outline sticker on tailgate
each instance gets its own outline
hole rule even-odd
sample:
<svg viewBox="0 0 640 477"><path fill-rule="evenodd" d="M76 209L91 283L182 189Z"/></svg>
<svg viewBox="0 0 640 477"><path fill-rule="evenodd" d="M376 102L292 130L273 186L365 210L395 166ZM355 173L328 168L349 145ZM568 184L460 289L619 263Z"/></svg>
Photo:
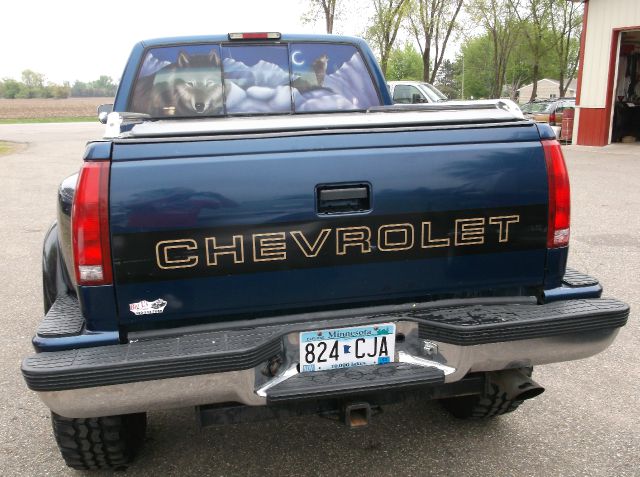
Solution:
<svg viewBox="0 0 640 477"><path fill-rule="evenodd" d="M144 300L134 303L129 304L129 308L131 312L138 316L140 315L157 314L163 313L167 303L164 299L158 299L152 302Z"/></svg>

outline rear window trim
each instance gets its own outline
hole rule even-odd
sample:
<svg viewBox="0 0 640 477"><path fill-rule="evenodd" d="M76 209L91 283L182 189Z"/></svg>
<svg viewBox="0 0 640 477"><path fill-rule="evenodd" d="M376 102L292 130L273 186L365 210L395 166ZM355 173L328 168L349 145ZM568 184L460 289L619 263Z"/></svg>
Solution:
<svg viewBox="0 0 640 477"><path fill-rule="evenodd" d="M369 77L381 107L385 104L378 84L373 74L370 63L358 44L342 41L285 40L280 39L267 41L262 40L237 42L228 40L215 42L179 42L150 46L145 46L135 71L135 78L128 93L127 102L127 112L131 109L135 87L140 78L140 73L146 57L150 50L162 48L167 48L189 46L201 46L214 45L220 48L232 46L268 46L285 45L290 59L290 45L295 43L304 44L320 44L349 46L355 49L360 56L366 68ZM329 110L298 112L294 111L279 113L236 113L230 114L226 113L226 104L225 107L225 114L211 117L231 117L254 116L274 116L308 114L322 114L336 112L345 112L341 110ZM194 119L198 117L181 117L179 118L171 118L171 120ZM366 109L352 109L351 112L366 111ZM154 117L150 120L169 119L167 118L158 118ZM289 64L289 71L291 75L291 67Z"/></svg>

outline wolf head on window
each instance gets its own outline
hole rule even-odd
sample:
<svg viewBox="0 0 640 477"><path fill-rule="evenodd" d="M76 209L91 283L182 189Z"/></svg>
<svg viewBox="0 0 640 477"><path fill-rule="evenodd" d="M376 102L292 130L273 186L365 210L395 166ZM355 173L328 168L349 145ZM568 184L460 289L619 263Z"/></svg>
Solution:
<svg viewBox="0 0 640 477"><path fill-rule="evenodd" d="M223 91L221 75L221 61L216 51L212 50L209 54L199 55L189 55L184 52L180 52L175 66L174 77L174 84L176 99L176 115L183 116L211 115L220 114L223 108Z"/></svg>

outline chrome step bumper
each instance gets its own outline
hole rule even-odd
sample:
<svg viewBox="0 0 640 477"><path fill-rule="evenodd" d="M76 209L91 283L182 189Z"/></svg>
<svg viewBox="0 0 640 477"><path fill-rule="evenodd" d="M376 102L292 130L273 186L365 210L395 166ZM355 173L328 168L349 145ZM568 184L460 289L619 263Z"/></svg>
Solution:
<svg viewBox="0 0 640 477"><path fill-rule="evenodd" d="M91 417L223 402L237 402L249 405L265 405L272 401L330 395L350 394L406 386L427 386L436 382L455 383L469 373L525 367L589 357L607 348L628 318L629 309L625 303L610 299L583 299L545 304L479 305L436 308L433 303L388 307L382 312L355 313L349 309L349 316L313 321L295 321L285 324L249 329L203 332L172 337L143 340L124 344L36 354L23 360L22 371L26 382L54 412L69 417ZM308 377L313 374L319 382L321 377L318 373L298 373L297 365L300 331L334 328L393 321L405 340L397 343L395 363L357 371L362 378L346 380L335 373L328 379L335 384L326 388L312 386ZM268 361L275 357L282 363L275 377L269 377L266 371ZM383 379L379 373L386 365L401 369Z"/></svg>

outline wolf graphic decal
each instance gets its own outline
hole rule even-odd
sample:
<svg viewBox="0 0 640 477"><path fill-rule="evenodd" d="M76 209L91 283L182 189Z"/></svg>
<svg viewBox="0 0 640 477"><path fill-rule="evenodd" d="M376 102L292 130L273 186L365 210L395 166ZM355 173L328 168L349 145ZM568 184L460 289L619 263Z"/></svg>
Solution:
<svg viewBox="0 0 640 477"><path fill-rule="evenodd" d="M312 48L304 45L295 45L289 53L282 46L270 47L254 46L221 47L217 45L199 45L196 47L182 46L150 51L143 63L130 105L132 111L146 113L155 118L178 117L189 118L218 116L224 114L263 114L363 109L379 103L376 91L370 84L368 72L358 52L350 50Z"/></svg>
<svg viewBox="0 0 640 477"><path fill-rule="evenodd" d="M328 65L329 58L326 53L319 57L313 62L312 67L316 76L318 86L323 87Z"/></svg>
<svg viewBox="0 0 640 477"><path fill-rule="evenodd" d="M190 55L181 50L176 61L165 66L155 73L139 80L136 86L132 105L134 111L148 113L153 117L176 116L190 117L202 115L217 115L223 113L223 93L221 67L221 60L216 50L212 49L209 54Z"/></svg>
<svg viewBox="0 0 640 477"><path fill-rule="evenodd" d="M175 114L179 116L210 115L221 114L223 107L223 90L221 76L221 61L216 51L212 50L208 55L196 55L190 56L183 51L179 54L175 71L174 84L176 99Z"/></svg>

